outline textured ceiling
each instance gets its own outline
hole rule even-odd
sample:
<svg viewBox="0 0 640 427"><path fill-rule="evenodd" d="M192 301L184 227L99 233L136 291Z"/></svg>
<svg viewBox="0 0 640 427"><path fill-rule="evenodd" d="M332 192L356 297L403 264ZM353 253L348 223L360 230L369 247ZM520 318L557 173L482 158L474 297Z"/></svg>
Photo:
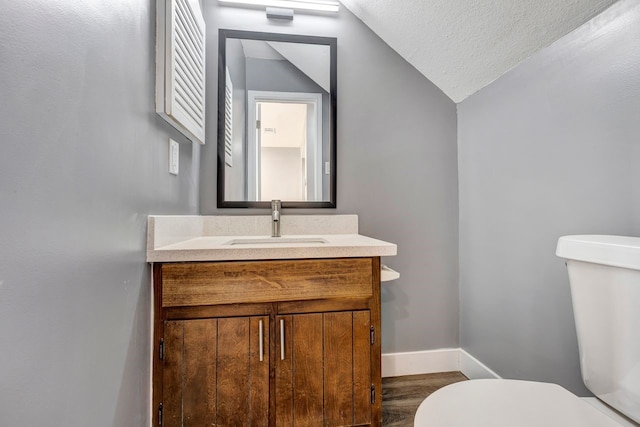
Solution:
<svg viewBox="0 0 640 427"><path fill-rule="evenodd" d="M343 4L411 64L457 103L490 83L507 71L543 47L547 46L579 26L612 4L615 0L405 0L398 1L380 0L340 0Z"/></svg>

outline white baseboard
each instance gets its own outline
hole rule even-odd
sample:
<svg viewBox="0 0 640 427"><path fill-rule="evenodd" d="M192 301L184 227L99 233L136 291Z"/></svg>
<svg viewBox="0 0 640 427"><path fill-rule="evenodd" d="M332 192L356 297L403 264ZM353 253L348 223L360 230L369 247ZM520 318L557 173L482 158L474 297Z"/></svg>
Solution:
<svg viewBox="0 0 640 427"><path fill-rule="evenodd" d="M466 376L471 379L500 378L497 374L463 349L459 348L445 349L411 352L382 354L382 377L389 377L424 374L441 372L460 371Z"/></svg>
<svg viewBox="0 0 640 427"><path fill-rule="evenodd" d="M460 364L459 369L468 379L500 379L501 377L496 373L473 356L463 349L460 349L460 354L459 360Z"/></svg>
<svg viewBox="0 0 640 427"><path fill-rule="evenodd" d="M441 372L455 371L459 370L459 349L439 349L434 350L411 352L382 354L382 377L390 377Z"/></svg>

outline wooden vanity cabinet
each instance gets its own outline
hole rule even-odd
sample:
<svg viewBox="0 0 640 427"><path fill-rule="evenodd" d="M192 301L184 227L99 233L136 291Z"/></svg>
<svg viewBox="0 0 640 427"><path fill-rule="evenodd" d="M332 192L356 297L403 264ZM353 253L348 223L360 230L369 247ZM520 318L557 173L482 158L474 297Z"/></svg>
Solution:
<svg viewBox="0 0 640 427"><path fill-rule="evenodd" d="M267 426L269 399L269 363L268 354L259 357L259 324L268 325L268 317L232 317L232 318L181 320L169 320L164 322L164 366L162 378L163 387L162 398L164 418L164 426L216 426L216 420L225 420L224 425L236 426Z"/></svg>
<svg viewBox="0 0 640 427"><path fill-rule="evenodd" d="M154 299L155 303L153 385L154 425L175 426L381 426L380 311L380 261L378 257L367 258L315 259L276 261L199 262L154 264Z"/></svg>
<svg viewBox="0 0 640 427"><path fill-rule="evenodd" d="M370 311L364 310L276 316L276 321L279 326L276 333L281 340L276 357L275 391L276 426L323 426L371 425L372 415L371 389L372 383L371 368Z"/></svg>

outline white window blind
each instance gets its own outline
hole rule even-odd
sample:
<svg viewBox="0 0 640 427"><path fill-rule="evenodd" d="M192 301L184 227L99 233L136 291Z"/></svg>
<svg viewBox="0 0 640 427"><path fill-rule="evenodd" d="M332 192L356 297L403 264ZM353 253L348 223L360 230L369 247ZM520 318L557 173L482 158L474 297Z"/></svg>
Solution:
<svg viewBox="0 0 640 427"><path fill-rule="evenodd" d="M205 143L205 25L198 0L158 0L157 5L156 64L156 112L189 138L201 143Z"/></svg>
<svg viewBox="0 0 640 427"><path fill-rule="evenodd" d="M225 80L226 78L225 91L225 134L225 163L231 167L233 166L232 151L232 144L233 134L232 130L233 124L233 88L228 68L226 69L226 73Z"/></svg>

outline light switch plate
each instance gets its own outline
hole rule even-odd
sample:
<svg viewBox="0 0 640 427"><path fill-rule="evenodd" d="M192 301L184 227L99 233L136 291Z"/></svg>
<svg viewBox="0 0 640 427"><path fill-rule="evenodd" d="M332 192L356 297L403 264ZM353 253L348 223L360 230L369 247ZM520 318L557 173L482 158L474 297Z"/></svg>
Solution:
<svg viewBox="0 0 640 427"><path fill-rule="evenodd" d="M169 138L169 173L174 175L178 175L179 171L179 143Z"/></svg>

